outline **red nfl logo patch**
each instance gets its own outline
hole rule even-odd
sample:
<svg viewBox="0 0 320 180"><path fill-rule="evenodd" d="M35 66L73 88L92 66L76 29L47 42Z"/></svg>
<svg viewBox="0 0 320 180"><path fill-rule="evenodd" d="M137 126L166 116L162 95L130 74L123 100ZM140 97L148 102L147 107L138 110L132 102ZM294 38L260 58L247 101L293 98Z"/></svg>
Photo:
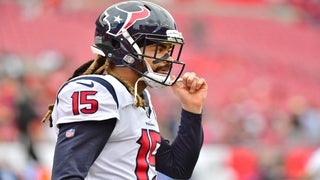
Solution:
<svg viewBox="0 0 320 180"><path fill-rule="evenodd" d="M75 135L75 129L71 129L67 130L65 135L67 138L71 138L72 137Z"/></svg>

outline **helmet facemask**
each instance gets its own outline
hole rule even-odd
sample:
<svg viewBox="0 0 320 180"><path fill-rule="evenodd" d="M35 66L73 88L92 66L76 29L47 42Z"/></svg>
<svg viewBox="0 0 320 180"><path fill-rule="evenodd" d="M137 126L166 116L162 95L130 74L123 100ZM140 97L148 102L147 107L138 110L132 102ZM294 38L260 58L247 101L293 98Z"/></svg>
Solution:
<svg viewBox="0 0 320 180"><path fill-rule="evenodd" d="M149 34L143 34L138 36L141 36L137 38L136 42L140 48L133 54L134 59L142 63L134 66L129 67L142 76L140 80L143 80L149 87L156 88L162 88L166 86L170 86L174 84L179 78L184 70L185 64L179 61L181 54L184 42L181 34L174 30L180 36L173 36L170 29L168 36ZM151 63L156 64L161 63L166 65L160 67L161 70L165 69L165 72L158 72L158 69L153 70L149 64L151 58ZM159 54L160 49L163 48L164 44L172 46L171 47L169 52L163 52ZM146 50L149 45L154 45L154 54L146 54ZM126 61L126 56L123 60ZM149 58L149 61L145 60Z"/></svg>

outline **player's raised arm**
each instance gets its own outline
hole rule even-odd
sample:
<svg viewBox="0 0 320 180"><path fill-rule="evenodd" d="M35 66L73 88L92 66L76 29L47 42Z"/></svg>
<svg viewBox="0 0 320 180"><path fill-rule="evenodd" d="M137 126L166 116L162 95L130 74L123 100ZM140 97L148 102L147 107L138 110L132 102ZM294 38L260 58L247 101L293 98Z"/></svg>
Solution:
<svg viewBox="0 0 320 180"><path fill-rule="evenodd" d="M206 81L202 78L198 77L195 73L185 73L182 77L176 84L172 86L174 92L178 97L181 103L182 107L181 117L179 129L177 136L171 144L166 140L162 138L162 142L157 154L157 170L174 178L182 179L186 179L191 177L192 173L197 162L200 151L203 143L202 116L202 112L203 104L206 98L208 89Z"/></svg>

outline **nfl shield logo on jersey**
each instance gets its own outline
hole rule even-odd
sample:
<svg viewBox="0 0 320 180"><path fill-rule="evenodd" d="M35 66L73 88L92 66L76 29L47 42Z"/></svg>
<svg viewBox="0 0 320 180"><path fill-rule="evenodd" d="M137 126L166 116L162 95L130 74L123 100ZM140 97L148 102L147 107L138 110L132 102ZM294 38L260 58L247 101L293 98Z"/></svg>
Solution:
<svg viewBox="0 0 320 180"><path fill-rule="evenodd" d="M75 135L75 129L71 129L67 130L65 135L67 138L71 138L72 137Z"/></svg>

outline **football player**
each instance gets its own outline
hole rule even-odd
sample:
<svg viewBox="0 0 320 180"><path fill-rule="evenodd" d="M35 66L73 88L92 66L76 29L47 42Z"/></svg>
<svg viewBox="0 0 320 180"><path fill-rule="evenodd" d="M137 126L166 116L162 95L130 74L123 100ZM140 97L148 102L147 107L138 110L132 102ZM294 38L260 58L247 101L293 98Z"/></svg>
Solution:
<svg viewBox="0 0 320 180"><path fill-rule="evenodd" d="M185 179L190 178L197 161L203 141L203 134L201 122L203 105L207 95L207 82L192 72L182 73L185 65L179 59L184 41L182 34L178 31L173 17L163 8L153 3L140 1L128 1L112 5L100 14L96 21L95 37L94 43L91 47L93 53L97 55L95 59L89 61L78 68L69 80L62 85L57 93L55 103L49 106L49 110L43 120L49 119L56 130L57 136L52 172L52 180L70 179L74 180L87 179L97 180L134 179L144 180L156 178L158 172L177 179ZM177 136L172 143L163 138L160 134L156 116L147 87L156 88L162 88L167 86L171 87L181 103L181 122ZM164 107L171 111L170 107Z"/></svg>

